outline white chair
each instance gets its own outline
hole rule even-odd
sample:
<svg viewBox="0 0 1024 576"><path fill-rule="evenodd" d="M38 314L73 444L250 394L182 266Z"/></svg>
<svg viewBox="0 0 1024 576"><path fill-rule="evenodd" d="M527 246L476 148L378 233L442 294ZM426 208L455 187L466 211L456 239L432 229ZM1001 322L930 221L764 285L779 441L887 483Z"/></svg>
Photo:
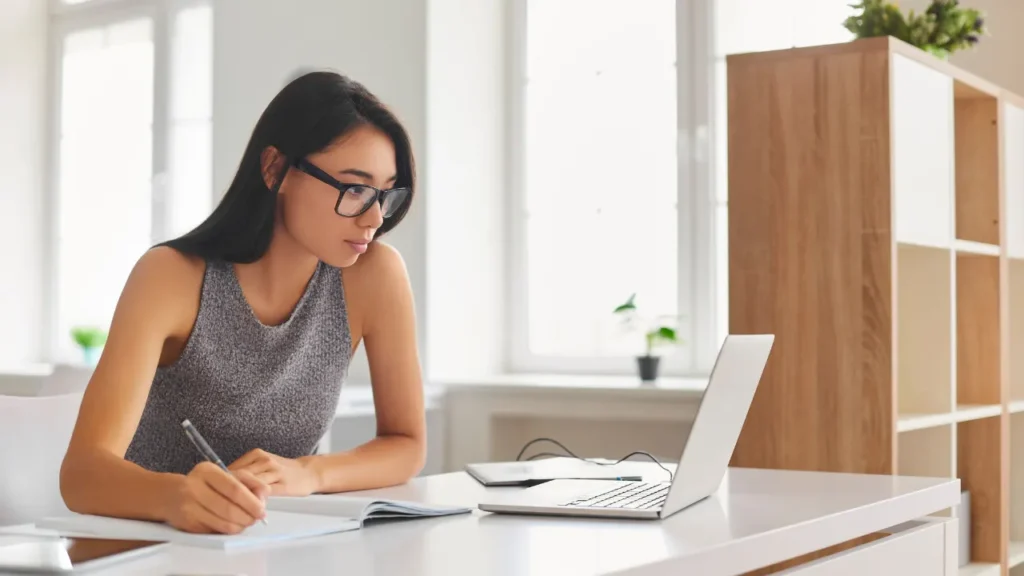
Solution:
<svg viewBox="0 0 1024 576"><path fill-rule="evenodd" d="M0 395L0 526L31 523L43 517L67 512L59 488L59 472L77 416L82 396L81 392L46 396L18 396Z"/></svg>

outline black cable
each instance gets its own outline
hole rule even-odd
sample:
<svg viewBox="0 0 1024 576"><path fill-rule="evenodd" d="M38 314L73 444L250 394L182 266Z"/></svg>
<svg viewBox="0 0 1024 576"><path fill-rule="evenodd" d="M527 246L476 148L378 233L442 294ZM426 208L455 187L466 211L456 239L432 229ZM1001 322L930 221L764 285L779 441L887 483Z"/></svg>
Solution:
<svg viewBox="0 0 1024 576"><path fill-rule="evenodd" d="M569 456L576 459L596 464L611 466L616 465L636 455L641 455L646 457L653 461L657 466L666 471L672 481L674 474L667 468L655 457L649 453L644 451L634 451L614 462L599 462L581 457L576 455L563 444L553 438L542 437L531 440L525 444L516 458L516 461L520 461L523 455L530 446L539 442L549 442L554 444L563 450ZM530 457L526 460L533 460L544 456L551 457L562 457L566 455L549 452L541 452Z"/></svg>

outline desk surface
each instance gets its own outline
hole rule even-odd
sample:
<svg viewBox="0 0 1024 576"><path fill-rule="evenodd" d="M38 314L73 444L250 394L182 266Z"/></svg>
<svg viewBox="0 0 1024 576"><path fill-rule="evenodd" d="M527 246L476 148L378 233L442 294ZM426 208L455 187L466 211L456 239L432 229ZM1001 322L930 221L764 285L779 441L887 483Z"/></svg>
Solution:
<svg viewBox="0 0 1024 576"><path fill-rule="evenodd" d="M420 576L476 574L500 575L639 574L686 573L708 575L738 573L778 562L946 509L960 502L960 480L732 469L716 495L663 521L615 520L493 515L476 510L470 515L372 524L362 530L229 553L174 546L157 555L126 564L102 574L227 574L252 576L354 574ZM490 491L518 490L514 488L484 488L463 472L415 479L406 485L363 493L389 498L474 507Z"/></svg>

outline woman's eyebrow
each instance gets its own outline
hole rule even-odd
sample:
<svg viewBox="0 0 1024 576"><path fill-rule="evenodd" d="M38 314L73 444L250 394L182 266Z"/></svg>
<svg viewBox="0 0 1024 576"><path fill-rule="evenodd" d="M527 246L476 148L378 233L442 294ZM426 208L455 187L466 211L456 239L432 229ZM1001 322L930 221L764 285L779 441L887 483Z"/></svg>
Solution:
<svg viewBox="0 0 1024 576"><path fill-rule="evenodd" d="M339 172L342 174L346 174L356 176L365 179L373 181L375 177L371 174L365 171L352 168L354 169L346 169ZM397 174L387 180L387 182L393 182L397 180Z"/></svg>

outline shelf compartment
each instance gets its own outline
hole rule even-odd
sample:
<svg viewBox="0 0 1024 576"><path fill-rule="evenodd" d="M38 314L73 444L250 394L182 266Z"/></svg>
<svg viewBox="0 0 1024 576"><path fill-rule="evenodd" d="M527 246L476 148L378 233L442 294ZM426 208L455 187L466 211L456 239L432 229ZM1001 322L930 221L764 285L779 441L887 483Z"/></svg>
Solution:
<svg viewBox="0 0 1024 576"><path fill-rule="evenodd" d="M955 466L955 457L953 437L954 431L952 423L944 425L900 433L897 437L897 451L898 457L896 474L906 476L916 476L949 478L954 476Z"/></svg>
<svg viewBox="0 0 1024 576"><path fill-rule="evenodd" d="M952 79L926 65L901 55L894 55L891 65L891 160L894 222L897 241L929 246L949 247L953 230L954 162L954 100Z"/></svg>
<svg viewBox="0 0 1024 576"><path fill-rule="evenodd" d="M1003 125L1004 147L1003 155L1004 171L1004 182L1007 252L1011 258L1024 258L1024 109L1008 102L1003 104Z"/></svg>
<svg viewBox="0 0 1024 576"><path fill-rule="evenodd" d="M956 238L991 245L1000 245L999 215L999 134L998 125L999 107L996 98L984 97L980 98L956 98L954 105L955 223Z"/></svg>
<svg viewBox="0 0 1024 576"><path fill-rule="evenodd" d="M1000 360L1001 356L1000 305L1000 260L996 257L971 254L957 254L956 262L957 400L957 404L978 404L989 405L1002 403Z"/></svg>
<svg viewBox="0 0 1024 576"><path fill-rule="evenodd" d="M1014 414L1010 417L1010 442L1009 485L1010 490L1009 499L1010 550L1009 554L1011 567L1024 561L1024 414Z"/></svg>
<svg viewBox="0 0 1024 576"><path fill-rule="evenodd" d="M961 481L961 489L971 493L971 510L970 561L1001 563L1002 545L1006 540L1003 520L1006 513L1001 470L1002 444L1002 416L959 422L956 429L957 446L957 476Z"/></svg>
<svg viewBox="0 0 1024 576"><path fill-rule="evenodd" d="M897 244L896 265L896 329L898 340L896 348L897 378L897 427L925 415L950 415L954 410L953 340L952 275L952 252L948 249L927 247L908 244ZM947 419L930 425L935 425L952 421Z"/></svg>
<svg viewBox="0 0 1024 576"><path fill-rule="evenodd" d="M1024 261L1016 260L1008 260L1008 276L1009 308L1008 312L1010 340L1008 349L1013 352L1009 353L1010 371L1010 393L1012 401L1024 401Z"/></svg>

